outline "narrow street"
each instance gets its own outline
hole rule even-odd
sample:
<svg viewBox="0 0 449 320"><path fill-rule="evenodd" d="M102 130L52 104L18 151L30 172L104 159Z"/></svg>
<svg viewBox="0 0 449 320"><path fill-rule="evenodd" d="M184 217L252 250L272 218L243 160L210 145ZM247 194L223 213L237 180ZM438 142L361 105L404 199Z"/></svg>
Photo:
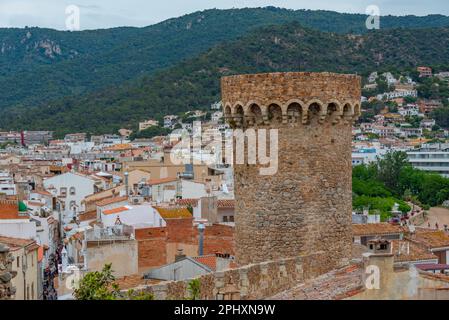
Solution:
<svg viewBox="0 0 449 320"><path fill-rule="evenodd" d="M445 225L449 226L449 209L438 207L432 207L428 212L426 222L425 222L420 226L424 227L428 227L430 223L430 228L435 229L436 227L436 222L438 225L438 229L443 230Z"/></svg>

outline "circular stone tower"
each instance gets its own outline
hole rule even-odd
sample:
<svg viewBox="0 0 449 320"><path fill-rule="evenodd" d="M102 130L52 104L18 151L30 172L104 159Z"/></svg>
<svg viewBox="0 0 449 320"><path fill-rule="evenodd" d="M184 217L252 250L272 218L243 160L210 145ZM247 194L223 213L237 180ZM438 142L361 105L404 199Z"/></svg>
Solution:
<svg viewBox="0 0 449 320"><path fill-rule="evenodd" d="M226 120L233 129L267 129L267 142L269 129L278 129L278 166L275 175L261 175L259 169L264 166L259 164L253 165L247 163L247 152L244 164L234 164L236 209L236 260L241 265L320 252L324 253L330 269L346 264L351 256L352 168L351 153L352 123L360 115L361 81L359 76L327 73L275 73L232 76L222 78L222 101ZM271 149L267 145L268 155Z"/></svg>

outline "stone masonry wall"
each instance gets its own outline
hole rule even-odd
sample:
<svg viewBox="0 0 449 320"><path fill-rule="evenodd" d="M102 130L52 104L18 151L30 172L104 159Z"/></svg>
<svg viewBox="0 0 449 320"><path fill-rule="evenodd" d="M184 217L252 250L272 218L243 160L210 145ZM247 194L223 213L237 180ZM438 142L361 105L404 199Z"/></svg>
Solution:
<svg viewBox="0 0 449 320"><path fill-rule="evenodd" d="M0 246L0 300L10 300L15 293L15 289L12 285L11 280L15 277L15 273L12 270L12 264L13 260L12 256L9 252L9 248L1 243Z"/></svg>
<svg viewBox="0 0 449 320"><path fill-rule="evenodd" d="M167 219L167 227L157 228L150 228L136 229L135 233L138 244L139 268L147 269L151 267L161 266L173 261L176 250L173 249L173 245L180 248L190 247L194 247L192 255L196 255L198 251L199 236L197 228L193 226L192 219ZM207 226L204 235L204 255L217 253L215 252L234 254L234 227L216 224L215 225ZM185 254L190 253L186 251Z"/></svg>
<svg viewBox="0 0 449 320"><path fill-rule="evenodd" d="M359 76L325 73L276 73L225 77L222 81L222 99L226 118L231 127L241 129L278 129L278 169L276 174L263 176L258 169L266 166L248 164L245 150L245 164L234 164L236 210L236 258L239 265L311 254L318 251L326 252L329 270L348 264L351 253L352 234L351 229L352 191L351 182L351 124L360 115L360 80Z"/></svg>
<svg viewBox="0 0 449 320"><path fill-rule="evenodd" d="M264 262L256 264L247 265L242 267L209 274L198 277L200 284L200 298L203 300L232 300L230 299L254 300L267 298L294 287L305 280L312 279L329 271L326 265L326 256L322 251L312 255ZM154 285L142 286L133 289L137 291L142 291L154 294L156 299L160 300L171 299L182 299L189 297L188 288L189 279L182 281L169 281Z"/></svg>

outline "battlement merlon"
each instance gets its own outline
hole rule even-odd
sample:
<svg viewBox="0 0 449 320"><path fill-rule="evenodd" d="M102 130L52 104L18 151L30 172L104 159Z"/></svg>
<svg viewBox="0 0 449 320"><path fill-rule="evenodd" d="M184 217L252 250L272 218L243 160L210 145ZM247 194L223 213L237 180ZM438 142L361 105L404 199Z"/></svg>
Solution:
<svg viewBox="0 0 449 320"><path fill-rule="evenodd" d="M276 125L300 123L306 125L314 122L321 123L329 121L337 125L341 120L348 125L357 120L361 113L361 80L360 76L355 75L328 73L290 72L286 73L271 73L242 75L223 77L221 83L223 108L226 121L233 127L246 127L254 125Z"/></svg>

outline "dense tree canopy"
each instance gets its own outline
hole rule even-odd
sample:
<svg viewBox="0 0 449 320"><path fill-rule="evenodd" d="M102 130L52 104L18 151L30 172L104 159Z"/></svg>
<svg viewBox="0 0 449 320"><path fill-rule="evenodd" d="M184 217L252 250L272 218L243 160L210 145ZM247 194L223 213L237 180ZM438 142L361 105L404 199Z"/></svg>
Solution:
<svg viewBox="0 0 449 320"><path fill-rule="evenodd" d="M426 208L432 206L437 206L442 204L445 200L449 200L449 179L438 174L426 172L414 168L407 162L407 155L403 152L395 152L386 153L385 157L370 165L364 165L353 167L353 207L360 210L364 208L368 208L372 211L379 211L385 219L391 210L393 204L398 202L400 211L407 212L411 208L404 202L413 200L416 203Z"/></svg>
<svg viewBox="0 0 449 320"><path fill-rule="evenodd" d="M393 69L413 69L418 64L446 64L449 57L449 29L420 29L412 30L404 29L382 30L361 35L346 35L319 31L305 28L294 21L288 24L263 27L236 40L219 45L198 56L148 76L140 76L138 80L134 80L87 95L67 97L33 107L18 105L5 109L0 120L0 127L7 129L53 129L58 137L66 132L83 131L94 134L112 132L122 127L133 128L137 122L150 117L159 118L166 114L177 114L194 109L207 109L211 103L220 100L220 78L225 75L276 71L327 71L366 74L373 70L386 71ZM41 95L28 92L27 95L35 97Z"/></svg>

